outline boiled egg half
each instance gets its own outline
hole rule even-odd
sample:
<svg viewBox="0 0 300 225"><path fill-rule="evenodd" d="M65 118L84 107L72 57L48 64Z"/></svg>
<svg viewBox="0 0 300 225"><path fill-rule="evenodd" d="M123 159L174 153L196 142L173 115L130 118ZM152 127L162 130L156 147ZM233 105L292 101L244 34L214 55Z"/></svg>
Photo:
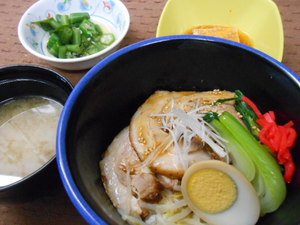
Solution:
<svg viewBox="0 0 300 225"><path fill-rule="evenodd" d="M251 184L240 171L227 163L216 160L206 160L193 164L185 173L183 177L181 187L183 196L191 210L202 219L210 225L254 225L257 221L260 215L260 203L256 192Z"/></svg>

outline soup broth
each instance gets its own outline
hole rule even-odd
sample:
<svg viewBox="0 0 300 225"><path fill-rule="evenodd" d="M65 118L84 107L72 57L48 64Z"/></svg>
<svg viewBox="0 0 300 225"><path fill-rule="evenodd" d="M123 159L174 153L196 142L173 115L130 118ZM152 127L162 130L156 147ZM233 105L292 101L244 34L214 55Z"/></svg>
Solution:
<svg viewBox="0 0 300 225"><path fill-rule="evenodd" d="M56 150L55 146L56 142L56 131L59 119L63 106L59 103L53 100L43 97L30 96L26 97L22 97L5 102L0 105L0 187L16 181L30 174L40 168L54 156Z"/></svg>

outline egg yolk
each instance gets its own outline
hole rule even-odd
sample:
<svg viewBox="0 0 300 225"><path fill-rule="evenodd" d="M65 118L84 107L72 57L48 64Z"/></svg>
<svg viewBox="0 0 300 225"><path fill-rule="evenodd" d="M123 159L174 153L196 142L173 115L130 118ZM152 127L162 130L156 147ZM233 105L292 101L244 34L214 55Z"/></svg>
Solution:
<svg viewBox="0 0 300 225"><path fill-rule="evenodd" d="M233 205L237 198L237 188L235 183L230 176L223 172L219 170L209 168L205 168L198 171L191 175L187 183L187 192L193 204L201 210L207 213L213 214L218 213L224 211L229 208Z"/></svg>

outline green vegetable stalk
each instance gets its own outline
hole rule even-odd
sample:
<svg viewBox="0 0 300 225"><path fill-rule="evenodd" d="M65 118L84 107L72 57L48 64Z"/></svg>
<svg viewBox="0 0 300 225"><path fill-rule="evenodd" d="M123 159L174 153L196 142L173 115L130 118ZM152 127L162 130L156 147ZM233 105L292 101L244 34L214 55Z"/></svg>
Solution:
<svg viewBox="0 0 300 225"><path fill-rule="evenodd" d="M68 15L65 15L57 14L56 17L57 22L63 26L70 26L70 20Z"/></svg>
<svg viewBox="0 0 300 225"><path fill-rule="evenodd" d="M73 27L72 32L73 30L72 39L72 43L78 45L80 45L82 40L81 36L81 32L79 28Z"/></svg>
<svg viewBox="0 0 300 225"><path fill-rule="evenodd" d="M70 20L71 24L81 23L82 21L86 19L90 19L90 15L86 12L80 12L78 13L71 13L70 16Z"/></svg>
<svg viewBox="0 0 300 225"><path fill-rule="evenodd" d="M220 123L229 131L232 136L241 146L253 162L256 168L257 174L253 182L254 187L260 189L258 194L261 194L260 198L261 204L261 210L263 214L275 211L281 205L284 200L286 196L286 187L285 182L282 175L281 170L278 164L274 158L266 148L258 142L240 122L233 116L229 112L225 112L219 116Z"/></svg>
<svg viewBox="0 0 300 225"><path fill-rule="evenodd" d="M60 42L59 38L57 34L53 33L50 37L47 44L47 48L50 53L55 56L58 57L58 53L60 45L61 45Z"/></svg>
<svg viewBox="0 0 300 225"><path fill-rule="evenodd" d="M218 114L214 112L209 112L205 115L204 120L209 123L217 130L221 137L225 139L228 142L224 143L226 148L229 153L233 166L235 167L242 172L249 181L250 182L255 179L256 170L255 166L252 160L248 154L235 138L232 135L224 125L219 121Z"/></svg>
<svg viewBox="0 0 300 225"><path fill-rule="evenodd" d="M66 58L67 48L66 46L60 46L58 50L58 57L61 58Z"/></svg>
<svg viewBox="0 0 300 225"><path fill-rule="evenodd" d="M45 20L37 21L36 21L32 23L41 27L41 28L47 32L52 32L56 30L61 26L55 19L51 17L51 18Z"/></svg>
<svg viewBox="0 0 300 225"><path fill-rule="evenodd" d="M71 28L67 27L63 27L63 28L59 30L58 34L60 41L63 45L66 44L72 43L71 42L71 41L73 33Z"/></svg>

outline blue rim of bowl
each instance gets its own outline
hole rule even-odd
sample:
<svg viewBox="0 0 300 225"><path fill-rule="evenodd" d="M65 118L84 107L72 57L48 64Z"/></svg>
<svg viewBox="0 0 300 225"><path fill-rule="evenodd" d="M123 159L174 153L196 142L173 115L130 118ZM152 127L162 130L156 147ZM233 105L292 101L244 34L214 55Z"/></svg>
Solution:
<svg viewBox="0 0 300 225"><path fill-rule="evenodd" d="M183 39L190 39L223 43L239 47L258 55L285 71L288 76L300 87L300 77L294 72L282 63L268 55L254 48L232 41L219 38L194 35L174 35L172 36L168 36L153 38L136 43L119 50L107 57L96 65L89 71L87 73L75 87L68 99L66 103L59 122L57 140L57 160L59 172L64 186L71 200L78 211L87 222L92 225L108 225L89 205L80 192L73 178L68 162L66 151L66 144L64 141L66 138L67 125L71 114L72 109L80 95L87 85L90 80L94 77L96 73L120 56L141 47L165 41Z"/></svg>

